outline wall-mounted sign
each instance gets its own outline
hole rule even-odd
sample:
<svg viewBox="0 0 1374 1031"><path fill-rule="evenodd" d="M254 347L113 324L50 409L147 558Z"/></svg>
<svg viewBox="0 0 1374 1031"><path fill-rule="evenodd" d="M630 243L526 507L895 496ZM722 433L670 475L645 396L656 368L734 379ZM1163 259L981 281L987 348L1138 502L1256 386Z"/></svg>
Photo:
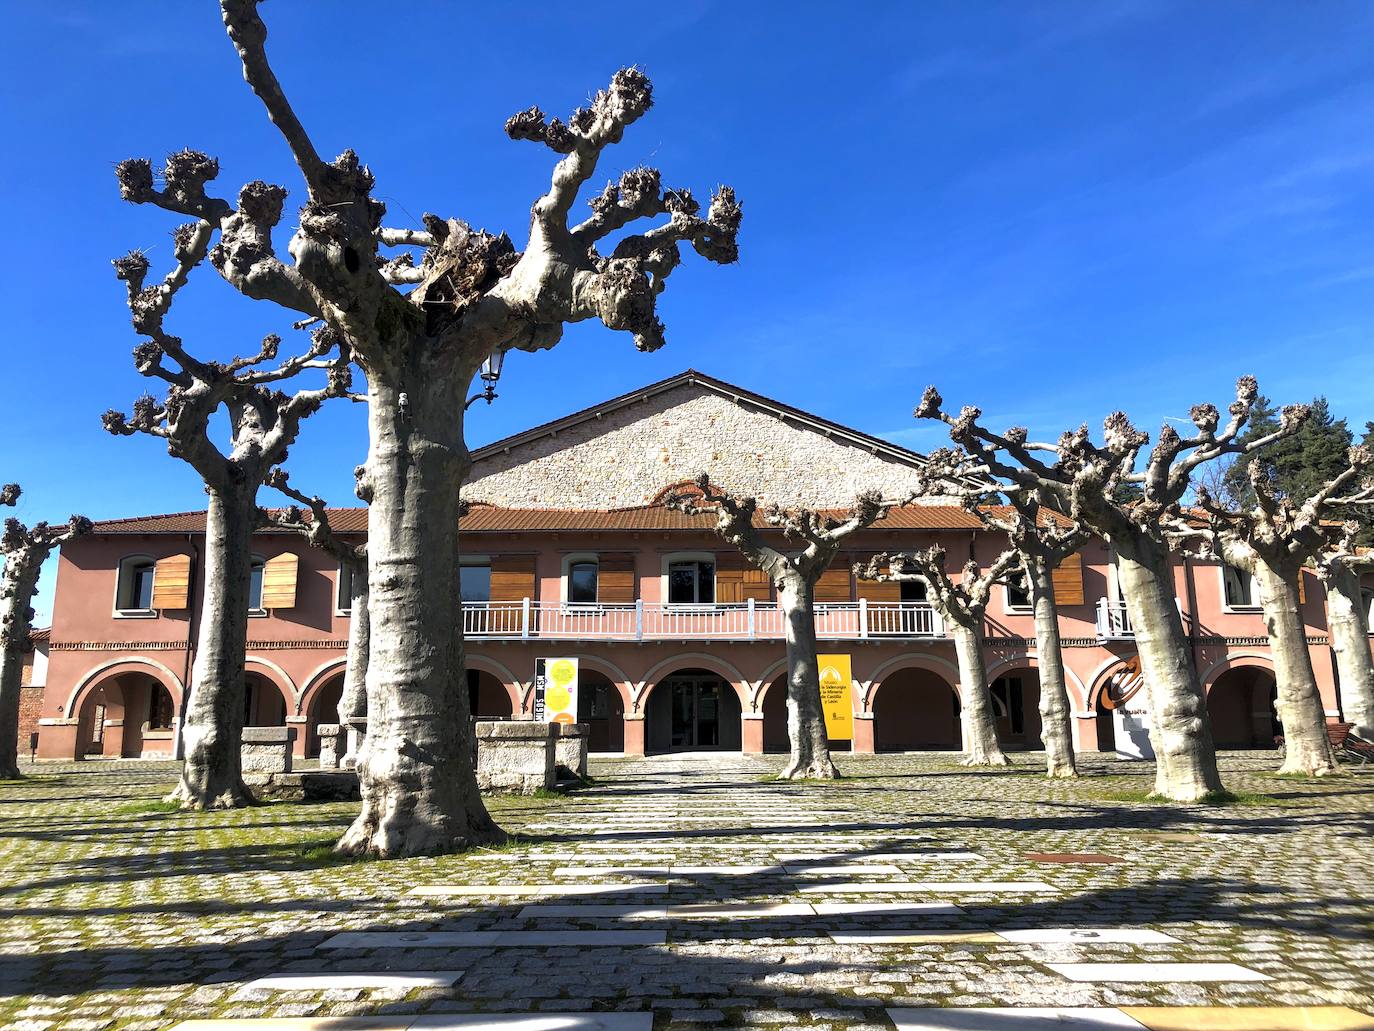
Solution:
<svg viewBox="0 0 1374 1031"><path fill-rule="evenodd" d="M577 722L578 695L578 658L537 658L534 683L534 720L570 724Z"/></svg>
<svg viewBox="0 0 1374 1031"><path fill-rule="evenodd" d="M1155 755L1150 736L1151 717L1148 708L1148 692L1141 694L1146 684L1138 654L1122 662L1110 675L1099 695L1099 707L1111 713L1116 753L1123 758L1150 759Z"/></svg>
<svg viewBox="0 0 1374 1031"><path fill-rule="evenodd" d="M817 655L821 697L827 736L830 740L853 740L853 712L851 688L852 678L850 654Z"/></svg>

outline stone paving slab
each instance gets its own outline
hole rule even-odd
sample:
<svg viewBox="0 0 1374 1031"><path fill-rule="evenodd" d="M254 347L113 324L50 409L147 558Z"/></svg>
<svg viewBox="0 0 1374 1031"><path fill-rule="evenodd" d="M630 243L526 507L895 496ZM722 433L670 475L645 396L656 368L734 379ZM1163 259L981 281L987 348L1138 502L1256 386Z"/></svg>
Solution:
<svg viewBox="0 0 1374 1031"><path fill-rule="evenodd" d="M372 971L321 973L277 974L254 979L243 986L248 990L291 991L318 991L342 989L450 987L461 978L463 971L457 970L439 971Z"/></svg>
<svg viewBox="0 0 1374 1031"><path fill-rule="evenodd" d="M799 886L797 890L806 893L847 894L891 893L1052 893L1060 890L1044 882L1031 881L973 882L902 881L882 882L843 882L817 885L807 884Z"/></svg>
<svg viewBox="0 0 1374 1031"><path fill-rule="evenodd" d="M1343 1006L1278 1007L1147 1007L1127 1006L1121 1010L1152 1031L1374 1031L1374 1017Z"/></svg>
<svg viewBox="0 0 1374 1031"><path fill-rule="evenodd" d="M427 897L558 896L568 895L633 894L665 894L668 890L668 885L652 883L582 883L562 885L524 885L516 884L482 885L442 884L416 886L407 893L412 896Z"/></svg>
<svg viewBox="0 0 1374 1031"><path fill-rule="evenodd" d="M1046 964L1051 970L1073 981L1101 983L1105 982L1124 983L1161 982L1246 981L1269 981L1269 976L1234 963L1208 962L1189 963L1151 962L1147 963L1052 963Z"/></svg>
<svg viewBox="0 0 1374 1031"><path fill-rule="evenodd" d="M338 934L321 943L317 948L361 950L384 949L438 949L488 947L550 947L573 946L581 947L645 945L666 944L666 933L659 931L598 930L578 931L534 931L495 930L487 931L365 932L346 932Z"/></svg>
<svg viewBox="0 0 1374 1031"><path fill-rule="evenodd" d="M1058 1031L1095 1031L1111 1029L1140 1029L1145 1026L1117 1009L1078 1007L1020 1007L1016 1008L916 1009L888 1009L888 1013L898 1031L1038 1031L1052 1028Z"/></svg>
<svg viewBox="0 0 1374 1031"><path fill-rule="evenodd" d="M175 1025L175 1031L448 1031L602 1031L651 1031L653 1014L609 1013L542 1013L529 1015L506 1014L328 1018L307 1017L255 1019L189 1020Z"/></svg>

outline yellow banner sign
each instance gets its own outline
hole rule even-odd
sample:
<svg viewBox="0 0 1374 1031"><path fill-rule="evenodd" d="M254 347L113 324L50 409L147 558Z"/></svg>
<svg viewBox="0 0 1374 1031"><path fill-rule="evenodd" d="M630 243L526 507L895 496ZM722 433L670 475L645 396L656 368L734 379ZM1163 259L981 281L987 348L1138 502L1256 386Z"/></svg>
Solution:
<svg viewBox="0 0 1374 1031"><path fill-rule="evenodd" d="M817 655L821 697L827 735L830 740L853 740L853 714L851 689L852 679L850 654L835 655Z"/></svg>

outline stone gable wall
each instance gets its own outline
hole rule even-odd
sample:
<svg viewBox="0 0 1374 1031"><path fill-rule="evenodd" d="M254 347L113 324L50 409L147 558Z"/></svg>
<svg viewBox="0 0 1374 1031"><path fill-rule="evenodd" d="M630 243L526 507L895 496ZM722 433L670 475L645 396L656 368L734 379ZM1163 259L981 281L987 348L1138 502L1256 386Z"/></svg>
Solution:
<svg viewBox="0 0 1374 1031"><path fill-rule="evenodd" d="M726 489L759 496L762 502L819 507L846 507L858 491L873 487L892 495L910 488L916 471L904 463L760 410L745 401L738 403L698 386L684 385L558 433L514 447L509 454L494 454L475 463L463 492L465 499L507 507L593 509L628 507L650 503L662 489L706 471Z"/></svg>

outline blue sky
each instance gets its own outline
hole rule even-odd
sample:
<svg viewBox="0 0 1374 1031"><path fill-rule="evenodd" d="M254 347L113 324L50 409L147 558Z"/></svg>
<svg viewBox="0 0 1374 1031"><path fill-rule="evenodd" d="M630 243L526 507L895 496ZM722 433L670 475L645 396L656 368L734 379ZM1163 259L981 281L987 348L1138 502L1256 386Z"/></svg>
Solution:
<svg viewBox="0 0 1374 1031"><path fill-rule="evenodd" d="M720 181L736 186L746 213L739 265L720 269L689 255L660 302L670 344L653 356L634 353L629 338L588 323L571 329L554 352L510 357L497 403L472 409L466 433L474 446L690 366L920 450L938 445L940 430L914 424L910 410L926 383L937 382L951 404L978 402L994 424L1026 423L1042 436L1123 407L1152 429L1204 398L1225 403L1236 374L1254 371L1265 393L1284 403L1323 393L1355 426L1374 416L1369 335L1374 280L1374 9L1365 3L1181 2L730 4L688 0L636 15L622 3L420 4L390 16L384 6L280 1L264 5L275 67L322 153L353 147L371 165L395 226L431 211L525 239L529 204L546 186L551 152L504 137L503 119L532 103L565 116L623 64L639 64L654 78L656 106L603 160L605 178L645 162L703 196ZM175 216L119 201L112 163L191 146L221 157L223 194L256 177L287 185L289 214L303 195L283 145L245 84L212 3L69 2L12 8L0 51L7 160L0 162L6 386L0 417L0 479L24 484L21 518L105 517L201 507L204 494L194 473L151 440L108 437L98 416L144 391L128 357L135 340L109 259L140 246L165 270ZM288 315L241 299L204 267L181 296L168 325L200 353L228 357L289 326ZM295 483L345 505L366 444L362 407L340 404L311 420L290 462ZM52 570L37 607L45 619Z"/></svg>

